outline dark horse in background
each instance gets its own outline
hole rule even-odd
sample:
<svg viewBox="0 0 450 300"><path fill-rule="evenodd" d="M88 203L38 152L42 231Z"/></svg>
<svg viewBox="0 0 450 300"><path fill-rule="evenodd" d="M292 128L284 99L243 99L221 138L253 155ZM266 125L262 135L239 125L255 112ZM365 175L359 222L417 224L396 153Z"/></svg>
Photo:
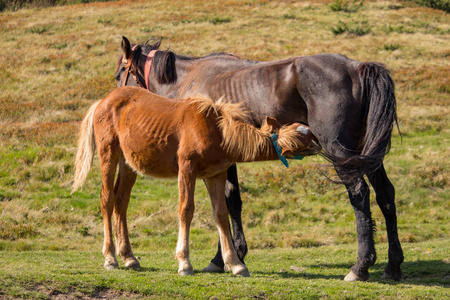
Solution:
<svg viewBox="0 0 450 300"><path fill-rule="evenodd" d="M124 37L121 44L122 52L117 62L116 79L118 85L138 85L160 95L171 98L185 98L192 95L201 94L217 100L224 95L225 101L236 102L243 100L250 111L253 124L259 127L266 116L272 116L282 124L298 122L308 125L322 147L325 155L333 165L341 181L345 184L356 218L358 245L358 257L349 274L344 279L348 281L367 280L369 276L368 270L376 261L373 233L375 229L370 210L369 187L362 176L366 175L376 194L376 200L385 218L389 245L388 262L382 279L400 280L402 274L400 266L404 259L402 249L398 238L394 188L387 176L382 160L389 150L392 130L397 120L394 84L389 72L379 63L355 61L339 54L323 54L291 58L275 61L262 62L245 60L233 55L224 53L214 54L203 57L189 57L177 55L171 51L159 51L160 39L153 44L133 45ZM233 241L239 257L242 261L247 251L241 220L242 201L240 197L236 166L228 169L226 198L233 229ZM223 271L224 265L219 250L205 271ZM127 239L123 245L130 247Z"/></svg>

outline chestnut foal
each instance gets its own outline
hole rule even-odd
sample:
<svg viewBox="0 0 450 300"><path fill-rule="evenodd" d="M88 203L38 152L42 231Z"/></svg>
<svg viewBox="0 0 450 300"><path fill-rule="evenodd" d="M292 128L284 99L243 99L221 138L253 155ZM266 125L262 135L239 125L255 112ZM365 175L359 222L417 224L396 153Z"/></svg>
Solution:
<svg viewBox="0 0 450 300"><path fill-rule="evenodd" d="M229 228L228 213L225 197L226 172L229 166L236 162L242 162L278 159L278 154L271 140L273 133L278 135L277 144L284 154L305 156L319 153L322 149L308 127L298 123L282 126L274 119L268 117L260 130L248 124L249 113L244 111L242 104L232 104L219 101L214 103L210 99L199 97L182 100L175 100L162 97L141 88L133 87L119 87L105 98L92 105L82 123L76 161L76 172L73 187L74 191L81 187L92 165L95 149L99 155L102 179L101 200L101 208L104 224L104 238L103 251L106 269L118 268L112 234L111 217L114 213L115 234L118 252L126 267L139 268L140 264L134 256L129 242L126 218L126 212L132 188L137 176L136 172L157 177L178 177L179 195L179 231L176 254L179 265L178 273L182 275L193 275L193 268L189 259L189 230L194 211L194 191L196 178L204 179L211 201L214 217L218 228L224 260L235 275L249 276L249 270L239 259L233 246ZM119 165L118 177L114 184L117 165Z"/></svg>

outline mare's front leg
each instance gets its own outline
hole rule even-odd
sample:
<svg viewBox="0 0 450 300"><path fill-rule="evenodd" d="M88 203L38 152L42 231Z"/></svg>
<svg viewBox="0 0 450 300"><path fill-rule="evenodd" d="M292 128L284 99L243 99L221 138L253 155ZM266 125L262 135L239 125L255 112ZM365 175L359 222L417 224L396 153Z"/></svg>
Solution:
<svg viewBox="0 0 450 300"><path fill-rule="evenodd" d="M122 156L119 162L119 171L114 191L116 199L114 207L115 233L117 248L117 252L122 259L126 267L136 269L140 269L140 264L133 254L130 243L128 233L126 215L127 209L130 199L131 190L136 180L137 175L131 167L126 164L125 160Z"/></svg>
<svg viewBox="0 0 450 300"><path fill-rule="evenodd" d="M191 163L188 161L181 161L179 164L178 178L179 194L179 233L176 251L176 255L179 265L178 273L181 275L192 275L194 274L192 266L189 259L189 234L190 226L193 216L195 207L194 204L194 195L196 175L193 171Z"/></svg>
<svg viewBox="0 0 450 300"><path fill-rule="evenodd" d="M245 239L241 216L242 214L242 203L239 186L236 163L227 170L227 179L225 192L226 202L231 221L233 233L233 243L236 250L238 256L242 263L244 263L244 259L246 255L248 250L247 243Z"/></svg>
<svg viewBox="0 0 450 300"><path fill-rule="evenodd" d="M366 281L369 277L368 269L376 262L376 255L373 236L374 226L371 216L370 205L370 193L369 188L365 180L361 177L350 183L345 184L346 186L355 215L356 219L356 224L358 244L358 256L357 261L351 269L350 273L345 277L344 281ZM338 175L340 169L336 168Z"/></svg>
<svg viewBox="0 0 450 300"><path fill-rule="evenodd" d="M395 190L392 184L388 178L383 165L373 173L368 175L369 180L376 194L376 200L385 218L388 241L389 245L388 256L388 263L385 269L385 272L381 279L389 279L400 280L402 276L400 266L404 259L402 250L398 236L397 225L397 221L395 201Z"/></svg>
<svg viewBox="0 0 450 300"><path fill-rule="evenodd" d="M236 164L233 164L227 171L227 179L225 192L226 202L230 217L233 231L233 243L238 256L242 263L243 263L248 250L244 234L241 217L242 209L242 202L239 187ZM218 250L215 256L207 267L202 270L205 272L224 272L224 264L222 256L220 239L218 245Z"/></svg>
<svg viewBox="0 0 450 300"><path fill-rule="evenodd" d="M240 276L250 276L248 269L240 260L237 255L235 248L234 248L230 232L228 217L228 210L226 205L225 194L226 174L225 172L206 179L205 180L212 204L213 212L218 229L220 239L222 256L225 264L229 266L233 274Z"/></svg>

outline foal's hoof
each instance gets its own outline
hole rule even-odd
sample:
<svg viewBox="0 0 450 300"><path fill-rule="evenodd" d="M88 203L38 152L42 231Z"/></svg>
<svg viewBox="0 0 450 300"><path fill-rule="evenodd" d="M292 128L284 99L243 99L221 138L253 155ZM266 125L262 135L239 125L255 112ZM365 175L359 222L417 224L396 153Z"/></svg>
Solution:
<svg viewBox="0 0 450 300"><path fill-rule="evenodd" d="M244 277L250 277L250 274L248 268L244 265L238 265L231 268L231 266L230 265L230 269L232 269L235 276Z"/></svg>
<svg viewBox="0 0 450 300"><path fill-rule="evenodd" d="M193 276L194 274L193 270L181 270L177 272L180 274L178 275L185 276Z"/></svg>
<svg viewBox="0 0 450 300"><path fill-rule="evenodd" d="M203 272L212 273L223 273L224 271L224 269L211 262L207 267L203 269Z"/></svg>
<svg viewBox="0 0 450 300"><path fill-rule="evenodd" d="M368 280L368 276L366 277L361 277L357 275L352 271L350 271L350 272L344 279L344 281L350 282L355 281L366 281Z"/></svg>
<svg viewBox="0 0 450 300"><path fill-rule="evenodd" d="M250 274L248 270L249 269L245 270L235 274L233 275L240 277L250 277Z"/></svg>
<svg viewBox="0 0 450 300"><path fill-rule="evenodd" d="M224 272L232 272L232 270L230 266L226 264L225 264L224 268Z"/></svg>
<svg viewBox="0 0 450 300"><path fill-rule="evenodd" d="M104 268L107 270L112 270L118 268L118 263L116 262L114 263L105 263Z"/></svg>
<svg viewBox="0 0 450 300"><path fill-rule="evenodd" d="M129 259L125 261L125 267L128 268L136 270L140 270L141 268L140 264L137 259Z"/></svg>

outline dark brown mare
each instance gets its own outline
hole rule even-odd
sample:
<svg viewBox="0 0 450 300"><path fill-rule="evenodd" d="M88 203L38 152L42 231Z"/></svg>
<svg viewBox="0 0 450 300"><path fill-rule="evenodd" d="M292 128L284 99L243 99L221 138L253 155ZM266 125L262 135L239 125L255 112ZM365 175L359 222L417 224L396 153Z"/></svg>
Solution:
<svg viewBox="0 0 450 300"><path fill-rule="evenodd" d="M88 112L81 126L76 163L76 171L73 189L81 187L91 167L96 148L99 156L102 180L101 199L101 208L104 224L104 237L103 252L105 259L105 268L112 269L118 267L112 235L111 217L114 213L115 233L118 253L127 267L136 268L140 267L130 248L126 220L126 213L132 188L136 180L137 172L148 175L162 177L178 177L179 195L179 232L176 255L179 265L178 272L182 275L193 275L193 269L189 259L189 230L194 211L194 192L196 178L203 178L207 187L219 233L224 261L236 276L249 276L249 270L239 259L232 243L225 197L226 176L228 167L236 162L277 159L278 155L271 141L273 131L277 134L278 147L285 153L305 155L312 155L320 152L320 147L309 129L305 126L298 123L282 126L275 119L267 118L260 130L245 122L249 119L241 104L233 104L220 101L214 103L208 98L197 98L177 101L159 96L138 87L122 87L115 90L102 100L95 103ZM114 182L117 165L119 167L117 180Z"/></svg>
<svg viewBox="0 0 450 300"><path fill-rule="evenodd" d="M392 129L397 120L394 84L389 72L380 63L355 61L339 54L323 54L263 62L246 60L230 54L214 54L203 57L189 57L176 55L171 51L159 51L160 40L153 44L135 45L133 50L127 38L122 39L122 53L117 63L116 78L118 85L139 85L157 94L172 98L183 98L200 93L215 99L225 96L225 101L236 102L245 99L246 106L251 112L252 123L256 126L261 126L265 116L273 116L283 124L296 122L307 124L318 139L327 157L332 163L341 180L345 185L355 214L358 243L358 258L345 280L367 280L369 276L368 268L376 262L376 255L373 236L375 229L370 210L369 187L362 175L366 175L376 194L376 200L385 218L389 246L388 261L383 278L399 280L402 274L400 266L404 259L402 249L398 238L394 188L387 176L383 163L384 156L389 152ZM228 171L226 198L233 228L233 240L239 257L242 261L247 251L241 220L242 201L240 197L236 167L232 166ZM205 271L224 270L220 250ZM129 72L135 76L128 76Z"/></svg>

